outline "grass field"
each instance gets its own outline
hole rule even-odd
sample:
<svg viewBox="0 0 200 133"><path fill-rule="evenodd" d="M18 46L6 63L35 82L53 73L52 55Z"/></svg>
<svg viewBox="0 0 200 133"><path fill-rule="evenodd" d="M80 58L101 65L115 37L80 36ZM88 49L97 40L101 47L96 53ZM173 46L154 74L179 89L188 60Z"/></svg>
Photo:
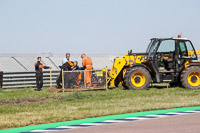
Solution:
<svg viewBox="0 0 200 133"><path fill-rule="evenodd" d="M8 91L0 90L0 129L12 128L17 127L32 125L55 122L72 120L102 116L126 113L152 110L173 108L177 107L196 106L200 106L200 90L190 90L182 88L171 88L165 89L151 88L148 90L137 91L127 90L122 90L121 88L117 88L112 90L106 91L91 91L77 92L53 93L47 92L47 88L40 92L36 92L32 89L12 90Z"/></svg>

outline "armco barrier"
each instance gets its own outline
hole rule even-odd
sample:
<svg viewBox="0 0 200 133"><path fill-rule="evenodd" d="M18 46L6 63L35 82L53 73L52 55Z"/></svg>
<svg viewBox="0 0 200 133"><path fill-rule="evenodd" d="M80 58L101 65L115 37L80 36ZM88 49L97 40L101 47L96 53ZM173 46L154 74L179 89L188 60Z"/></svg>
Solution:
<svg viewBox="0 0 200 133"><path fill-rule="evenodd" d="M5 89L19 88L32 87L36 87L36 81L35 72L5 72L2 74L3 76L3 83L2 81L3 85L2 88ZM49 87L50 85L50 71L44 71L43 74L43 80L44 84L43 86ZM60 71L54 71L54 73L53 71L51 75L52 77L52 85L55 86L56 84L56 79L59 74ZM1 81L1 77L0 79ZM1 75L1 72L0 74Z"/></svg>
<svg viewBox="0 0 200 133"><path fill-rule="evenodd" d="M2 88L3 82L3 72L1 70L0 75L0 88Z"/></svg>

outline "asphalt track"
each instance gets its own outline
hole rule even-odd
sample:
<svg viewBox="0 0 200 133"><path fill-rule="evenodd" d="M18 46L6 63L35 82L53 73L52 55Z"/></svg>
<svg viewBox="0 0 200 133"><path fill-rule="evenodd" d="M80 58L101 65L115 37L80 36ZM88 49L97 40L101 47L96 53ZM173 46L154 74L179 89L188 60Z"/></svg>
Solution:
<svg viewBox="0 0 200 133"><path fill-rule="evenodd" d="M184 129L183 131L179 131L184 133L187 132L196 132L197 129L199 133L200 132L199 127L200 127L200 116L199 118L200 110L200 106L195 106L193 107L189 107L177 108L162 110L156 110L141 112L114 115L99 117L89 118L77 120L68 121L52 123L22 127L2 130L0 130L0 133L34 133L49 132L54 133L52 132L58 131L60 131L55 133L60 133L64 132L68 133L72 132L86 132L90 133L90 132L94 133L103 132L115 132L119 133L124 132L142 132L143 130L146 132L156 132L156 131L161 132L166 130L166 133L169 129L170 130L177 132L180 130ZM183 116L182 120L181 118L180 120L178 116ZM194 115L189 115L189 114L193 114ZM141 125L137 125L140 124L141 122ZM183 115L186 114L188 115Z"/></svg>
<svg viewBox="0 0 200 133"><path fill-rule="evenodd" d="M200 133L200 113L195 113L193 114L189 114L173 116L161 118L156 118L144 120L128 122L117 123L104 125L94 126L82 128L71 129L59 131L49 132L52 133Z"/></svg>

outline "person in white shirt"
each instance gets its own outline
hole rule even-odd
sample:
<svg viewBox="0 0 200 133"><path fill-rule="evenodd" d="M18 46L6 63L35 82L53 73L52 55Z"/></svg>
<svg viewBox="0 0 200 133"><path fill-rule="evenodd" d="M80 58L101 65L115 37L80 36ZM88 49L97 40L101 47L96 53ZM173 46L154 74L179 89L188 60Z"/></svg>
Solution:
<svg viewBox="0 0 200 133"><path fill-rule="evenodd" d="M70 58L70 53L66 53L66 58L63 58L62 62L62 66L65 62L71 61Z"/></svg>

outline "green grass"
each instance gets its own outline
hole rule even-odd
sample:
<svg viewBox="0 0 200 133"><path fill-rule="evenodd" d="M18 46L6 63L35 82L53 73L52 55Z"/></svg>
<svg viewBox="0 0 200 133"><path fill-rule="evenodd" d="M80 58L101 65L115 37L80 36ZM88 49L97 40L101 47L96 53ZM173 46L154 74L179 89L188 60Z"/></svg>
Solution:
<svg viewBox="0 0 200 133"><path fill-rule="evenodd" d="M113 90L105 91L87 91L79 92L51 93L44 90L40 92L36 92L29 88L30 89L14 90L7 91L3 90L0 90L0 129L12 128L17 127L32 125L55 122L72 120L95 117L102 116L125 113L145 111L161 109L166 109L178 107L196 106L200 106L200 90L190 90L182 88L175 88L161 89L151 88L148 90L137 91L127 90L123 90L119 88Z"/></svg>

